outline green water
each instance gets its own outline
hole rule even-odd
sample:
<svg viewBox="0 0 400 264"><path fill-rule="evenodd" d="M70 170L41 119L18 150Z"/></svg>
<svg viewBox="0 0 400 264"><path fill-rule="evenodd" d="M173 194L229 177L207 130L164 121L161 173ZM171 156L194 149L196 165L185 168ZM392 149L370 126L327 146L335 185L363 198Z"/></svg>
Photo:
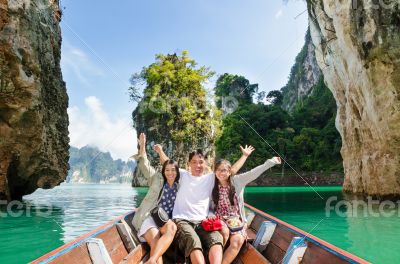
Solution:
<svg viewBox="0 0 400 264"><path fill-rule="evenodd" d="M26 263L110 220L131 210L140 204L147 190L146 188L134 188L124 185L75 185L65 184L50 190L37 190L34 194L24 197L23 205L14 204L9 211L5 206L0 206L0 263ZM245 198L248 203L268 213L294 225L339 247L375 263L398 263L400 256L398 238L400 234L400 220L398 207L391 209L384 209L385 213L396 212L393 216L386 217L382 214L378 216L364 215L358 211L357 216L352 216L349 209L344 206L340 207L338 212L332 211L328 218L325 209L326 200L330 197L336 197L342 200L341 187L316 187L317 195L312 189L305 187L250 187L246 189Z"/></svg>

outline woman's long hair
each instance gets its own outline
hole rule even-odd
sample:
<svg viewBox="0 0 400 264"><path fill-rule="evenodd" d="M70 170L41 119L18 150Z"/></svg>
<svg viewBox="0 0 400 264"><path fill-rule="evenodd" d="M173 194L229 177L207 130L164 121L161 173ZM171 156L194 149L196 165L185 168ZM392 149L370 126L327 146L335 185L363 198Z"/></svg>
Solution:
<svg viewBox="0 0 400 264"><path fill-rule="evenodd" d="M217 177L216 176L215 182L212 193L212 197L215 207L219 206L218 205L219 199L219 181ZM229 177L228 181L230 189L229 194L229 200L231 205L234 205L235 189L230 180L231 179ZM219 159L215 164L214 171L215 174L220 165L225 164L228 168L230 172L231 169L231 163L228 161L223 159Z"/></svg>
<svg viewBox="0 0 400 264"><path fill-rule="evenodd" d="M167 165L174 165L175 169L177 174L175 179L174 182L174 183L179 181L180 177L179 167L177 162L173 160L169 159L170 160L165 161L162 167L162 171L161 171L164 181L164 183L167 182L166 175L165 177L165 172Z"/></svg>

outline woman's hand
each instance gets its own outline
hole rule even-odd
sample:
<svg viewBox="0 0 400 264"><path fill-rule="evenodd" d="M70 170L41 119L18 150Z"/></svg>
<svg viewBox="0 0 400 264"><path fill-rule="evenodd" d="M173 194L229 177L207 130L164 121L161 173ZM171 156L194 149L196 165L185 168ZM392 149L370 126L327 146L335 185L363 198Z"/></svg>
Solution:
<svg viewBox="0 0 400 264"><path fill-rule="evenodd" d="M281 158L278 156L274 157L271 159L277 164L281 164Z"/></svg>
<svg viewBox="0 0 400 264"><path fill-rule="evenodd" d="M160 154L163 150L161 145L160 144L156 144L153 146L153 150L157 153Z"/></svg>
<svg viewBox="0 0 400 264"><path fill-rule="evenodd" d="M242 152L242 155L247 157L256 149L253 146L249 145L249 146L247 145L246 144L244 149L241 145L240 148Z"/></svg>
<svg viewBox="0 0 400 264"><path fill-rule="evenodd" d="M144 133L140 133L139 138L139 146L141 147L145 147L146 141L146 135Z"/></svg>

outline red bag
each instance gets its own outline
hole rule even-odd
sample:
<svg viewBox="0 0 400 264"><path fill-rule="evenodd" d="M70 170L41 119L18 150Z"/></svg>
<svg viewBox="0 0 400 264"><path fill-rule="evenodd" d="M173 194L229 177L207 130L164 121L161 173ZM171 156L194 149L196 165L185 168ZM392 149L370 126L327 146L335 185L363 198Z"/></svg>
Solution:
<svg viewBox="0 0 400 264"><path fill-rule="evenodd" d="M206 219L201 222L201 225L204 230L209 232L221 230L222 228L222 223L218 216L217 218L211 219Z"/></svg>

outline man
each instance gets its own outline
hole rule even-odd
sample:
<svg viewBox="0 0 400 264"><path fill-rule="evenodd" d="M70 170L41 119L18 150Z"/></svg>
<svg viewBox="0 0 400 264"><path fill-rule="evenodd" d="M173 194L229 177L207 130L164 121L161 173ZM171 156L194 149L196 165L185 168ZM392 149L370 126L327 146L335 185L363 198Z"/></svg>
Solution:
<svg viewBox="0 0 400 264"><path fill-rule="evenodd" d="M222 246L223 242L223 238L218 231L208 232L202 229L200 225L201 221L207 218L209 211L210 200L215 178L214 173L203 174L207 164L204 156L201 150L197 150L190 153L188 164L191 172L180 169L180 187L177 194L173 211L173 218L178 228L175 238L178 244L179 249L185 252L185 257L190 257L192 264L205 263L203 249L208 250L208 258L210 263L221 263L223 254ZM254 150L254 147L245 145L245 148L240 147L242 151L242 156L232 167L232 173L235 174L243 165L247 158ZM160 156L160 162L165 162L168 158L163 151L161 145L155 145L154 149Z"/></svg>

